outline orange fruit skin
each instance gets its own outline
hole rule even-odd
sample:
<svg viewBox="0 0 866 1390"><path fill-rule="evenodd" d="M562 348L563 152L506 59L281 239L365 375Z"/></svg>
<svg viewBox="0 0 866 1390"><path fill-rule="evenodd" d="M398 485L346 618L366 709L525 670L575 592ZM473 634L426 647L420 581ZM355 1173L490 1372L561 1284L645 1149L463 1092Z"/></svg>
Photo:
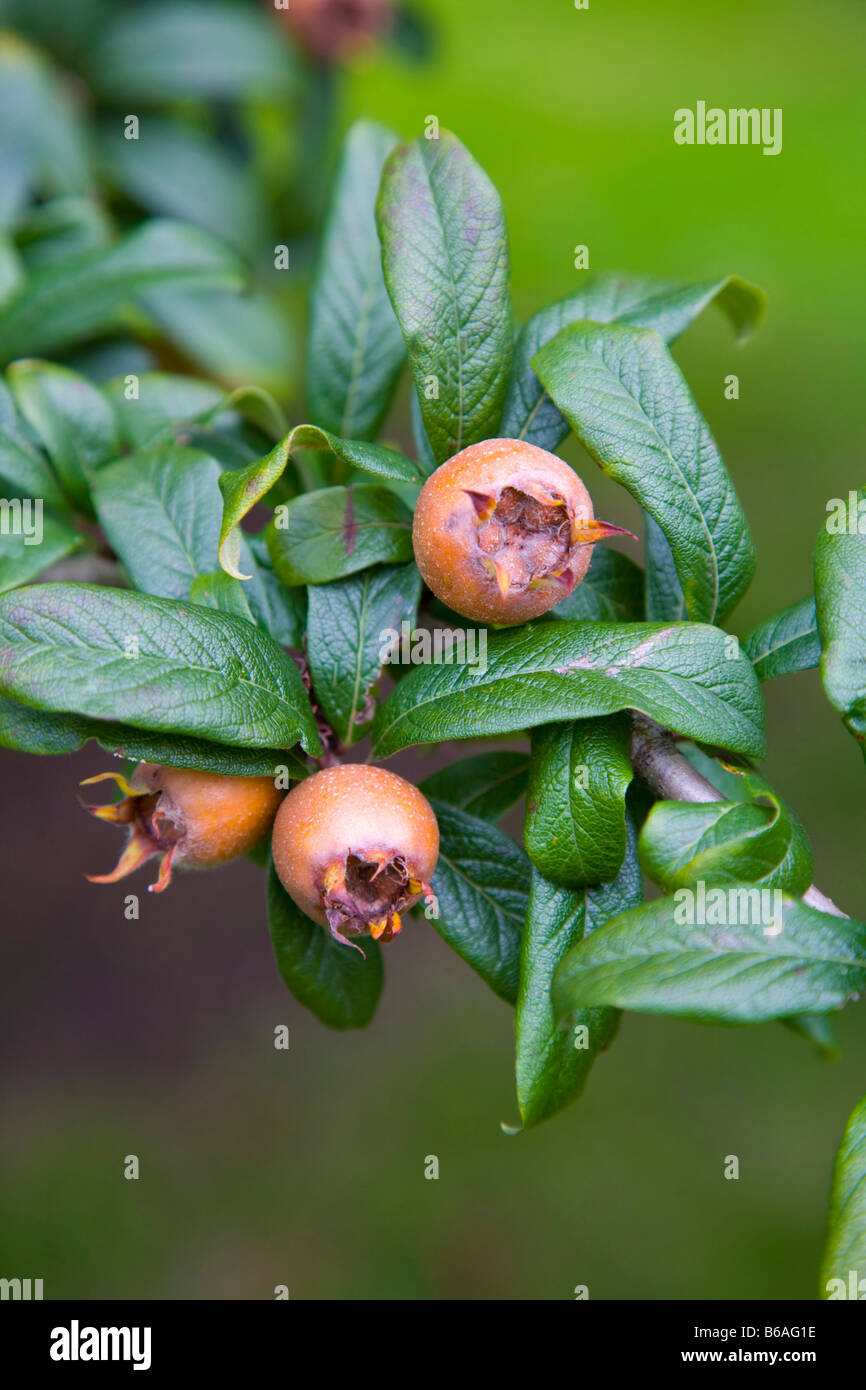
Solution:
<svg viewBox="0 0 866 1390"><path fill-rule="evenodd" d="M466 448L441 465L424 484L417 503L413 527L413 542L416 561L425 583L435 595L456 612L475 621L503 625L525 622L549 610L565 597L567 590L553 583L502 595L496 582L483 565L475 539L478 519L468 490L497 496L504 486L520 489L523 483L557 491L565 500L574 519L589 520L595 518L591 498L578 475L558 457L533 445L512 439L489 439ZM591 560L593 544L575 546L569 564L576 585L583 579Z"/></svg>
<svg viewBox="0 0 866 1390"><path fill-rule="evenodd" d="M381 853L404 858L412 878L428 882L434 871L439 853L439 827L429 802L415 786L399 776L380 767L361 764L347 764L323 770L294 786L282 803L275 822L272 840L273 863L280 881L301 911L315 922L327 927L327 919L322 906L322 880L325 872L333 863L343 863L349 853L361 856Z"/></svg>
<svg viewBox="0 0 866 1390"><path fill-rule="evenodd" d="M131 779L131 786L153 793L161 793L157 814L170 818L179 834L175 862L191 868L209 868L223 863L250 851L267 831L274 819L283 795L270 777L237 777L140 763Z"/></svg>

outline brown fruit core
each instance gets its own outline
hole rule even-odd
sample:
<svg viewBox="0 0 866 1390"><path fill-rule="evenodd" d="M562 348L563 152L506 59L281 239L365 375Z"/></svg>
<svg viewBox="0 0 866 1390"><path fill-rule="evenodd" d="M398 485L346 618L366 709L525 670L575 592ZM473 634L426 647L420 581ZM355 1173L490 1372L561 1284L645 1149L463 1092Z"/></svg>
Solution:
<svg viewBox="0 0 866 1390"><path fill-rule="evenodd" d="M403 929L400 914L413 904L428 887L412 877L404 856L386 852L359 854L349 852L345 858L330 865L322 877L322 901L332 936L344 944L355 945L347 938L370 935L377 941L388 942Z"/></svg>
<svg viewBox="0 0 866 1390"><path fill-rule="evenodd" d="M503 594L511 589L520 592L543 580L561 578L565 587L569 587L568 563L574 543L572 532L573 520L565 499L557 492L540 490L534 495L514 486L505 486L497 498L476 492L469 493L478 517L476 540L484 567L496 579Z"/></svg>

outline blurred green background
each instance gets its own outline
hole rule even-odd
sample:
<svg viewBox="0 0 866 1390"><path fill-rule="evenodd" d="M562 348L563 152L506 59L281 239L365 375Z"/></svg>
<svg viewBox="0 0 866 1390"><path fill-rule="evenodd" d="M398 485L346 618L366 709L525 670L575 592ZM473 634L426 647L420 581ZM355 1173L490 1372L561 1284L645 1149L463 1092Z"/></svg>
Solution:
<svg viewBox="0 0 866 1390"><path fill-rule="evenodd" d="M284 994L271 961L257 871L247 863L205 878L183 877L162 902L142 895L142 921L124 922L120 897L81 885L80 871L105 867L114 847L106 828L77 819L72 789L97 761L91 753L72 760L3 759L5 1106L0 1274L44 1278L46 1297L268 1298L284 1283L294 1298L567 1299L584 1283L593 1298L811 1298L816 1285L832 1156L850 1110L866 1086L864 1010L842 1018L843 1060L827 1065L783 1028L712 1029L630 1015L579 1104L535 1133L507 1139L498 1125L516 1118L511 1071L512 1015L430 932L416 926L389 952L386 1000L372 1028L362 1036L329 1034ZM861 406L866 286L861 269L865 195L860 171L865 13L858 0L766 0L700 7L676 0L574 9L569 0L427 0L438 48L428 68L409 67L390 54L362 59L343 90L341 125L363 113L411 136L431 113L465 141L501 189L510 228L516 309L521 316L579 287L572 247L588 243L592 266L698 279L732 270L762 285L771 296L768 322L747 348L735 348L727 322L710 310L676 350L743 497L759 549L759 574L733 625L739 631L810 590L812 545L829 499L863 483ZM866 914L861 854L866 788L861 757L824 700L814 671L767 687L771 776L801 814L814 841L817 882L854 916ZM783 108L784 150L772 159L755 147L677 147L672 139L674 109L696 103ZM599 513L629 525L631 503L570 446L569 458L589 476ZM290 1025L291 1050L274 1052L273 1028ZM139 1155L141 1180L123 1180L123 1158ZM741 399L725 401L722 381L738 373ZM439 1156L440 1180L424 1180L425 1156ZM722 1178L728 1154L740 1157L739 1181Z"/></svg>

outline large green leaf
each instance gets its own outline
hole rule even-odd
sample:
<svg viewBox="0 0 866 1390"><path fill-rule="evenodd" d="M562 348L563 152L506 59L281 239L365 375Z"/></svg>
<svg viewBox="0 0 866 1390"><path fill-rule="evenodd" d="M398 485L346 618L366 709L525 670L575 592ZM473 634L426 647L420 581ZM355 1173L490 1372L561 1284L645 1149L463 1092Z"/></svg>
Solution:
<svg viewBox="0 0 866 1390"><path fill-rule="evenodd" d="M52 263L59 263L86 251L107 247L114 238L115 230L106 209L92 197L65 195L31 206L15 223L15 244L21 254L21 262L30 274Z"/></svg>
<svg viewBox="0 0 866 1390"><path fill-rule="evenodd" d="M237 578L247 577L238 570L241 522L256 503L260 501L283 476L295 449L329 450L341 461L348 466L376 476L406 482L421 482L418 467L393 450L363 441L343 440L313 425L298 425L263 458L236 472L225 473L220 480L224 503L220 540L220 563L227 572Z"/></svg>
<svg viewBox="0 0 866 1390"><path fill-rule="evenodd" d="M850 499L856 504L856 513L844 531L829 531L830 517L820 533L815 550L815 572L817 624L822 648L821 674L825 692L831 704L841 713L848 728L861 744L866 758L866 601L866 534L859 532L861 523L866 533L866 487Z"/></svg>
<svg viewBox="0 0 866 1390"><path fill-rule="evenodd" d="M0 530L0 593L28 583L45 570L84 544L84 538L67 523L43 514L40 521L32 509L21 514L28 519L29 533ZM4 498L0 503L0 515L5 516L13 503Z"/></svg>
<svg viewBox="0 0 866 1390"><path fill-rule="evenodd" d="M432 665L417 669L405 677L377 713L373 733L375 757L384 758L411 744L507 733L560 720L608 715L627 708L638 709L679 733L750 755L764 755L763 714L758 682L751 667L720 630L702 625L609 624L550 622L492 635L487 642L487 667Z"/></svg>
<svg viewBox="0 0 866 1390"><path fill-rule="evenodd" d="M94 480L93 497L101 527L137 589L163 597L181 599L187 597L195 579L212 571L216 564L221 503L218 465L200 451L172 444L157 444L132 453L101 469Z"/></svg>
<svg viewBox="0 0 866 1390"><path fill-rule="evenodd" d="M679 621L687 616L687 605L678 573L674 554L663 530L649 513L645 511L645 603L644 616L650 621Z"/></svg>
<svg viewBox="0 0 866 1390"><path fill-rule="evenodd" d="M100 129L100 151L111 179L128 197L149 212L195 223L222 241L243 251L258 252L268 231L260 185L248 163L213 140L176 124L149 115L141 124L138 140L125 139L122 122L114 118Z"/></svg>
<svg viewBox="0 0 866 1390"><path fill-rule="evenodd" d="M852 1298L862 1301L866 1295L866 1096L863 1096L851 1114L835 1160L830 1203L827 1239L822 1262L820 1282L820 1296L826 1299Z"/></svg>
<svg viewBox="0 0 866 1390"><path fill-rule="evenodd" d="M371 569L337 582L310 586L308 597L307 651L315 695L324 715L342 742L349 746L365 734L375 708L370 693L381 672L389 631L399 634L404 622L413 627L422 586L418 569L413 563L403 566Z"/></svg>
<svg viewBox="0 0 866 1390"><path fill-rule="evenodd" d="M679 1015L707 1022L757 1023L801 1012L825 1012L842 1006L866 988L866 927L850 919L824 914L776 890L735 883L727 888L703 888L700 884L621 913L563 959L555 977L553 997L557 1017L577 1007L606 1004L644 1012Z"/></svg>
<svg viewBox="0 0 866 1390"><path fill-rule="evenodd" d="M102 528L137 589L160 597L191 600L241 614L263 626L277 641L290 646L301 645L306 604L297 591L289 591L270 570L268 553L262 542L242 543L241 560L250 577L246 586L221 571L215 576L222 502L219 486L220 469L215 460L198 450L169 443L150 445L100 469L94 479L93 496Z"/></svg>
<svg viewBox="0 0 866 1390"><path fill-rule="evenodd" d="M89 480L93 468L118 454L120 443L111 408L101 392L80 374L49 362L25 359L14 363L8 368L7 379L20 411L41 438L66 493L79 509L91 515Z"/></svg>
<svg viewBox="0 0 866 1390"><path fill-rule="evenodd" d="M440 834L439 862L431 883L440 917L432 916L432 923L441 937L481 976L494 992L512 1004L516 1001L519 972L520 938L528 903L528 889L531 866L522 849L492 823L434 799L431 803L438 821Z"/></svg>
<svg viewBox="0 0 866 1390"><path fill-rule="evenodd" d="M42 710L74 713L126 723L138 728L184 734L233 745L290 747L300 740L307 752L321 752L315 723L297 667L271 638L247 622L197 605L95 586L51 583L17 590L0 597L0 693Z"/></svg>
<svg viewBox="0 0 866 1390"><path fill-rule="evenodd" d="M756 565L754 547L740 502L711 435L683 377L660 336L650 329L581 323L568 326L536 354L532 362L543 383L591 455L608 474L624 486L661 527L673 553L689 616L698 622L722 619L734 606L748 586Z"/></svg>
<svg viewBox="0 0 866 1390"><path fill-rule="evenodd" d="M261 289L242 295L231 289L158 286L139 296L142 306L166 336L207 374L234 388L252 384L284 397L290 391L296 374L296 344L292 323L272 291Z"/></svg>
<svg viewBox="0 0 866 1390"><path fill-rule="evenodd" d="M572 888L614 880L620 869L626 850L625 794L633 778L629 757L630 721L624 714L606 718L545 725L532 731L532 768L529 781L524 839L527 851L536 868L552 883Z"/></svg>
<svg viewBox="0 0 866 1390"><path fill-rule="evenodd" d="M206 740L178 735L150 733L119 723L70 714L48 713L0 696L0 746L39 755L56 755L76 752L91 741L113 756L134 761L142 760L171 766L238 776L276 776L279 769L286 768L292 781L308 776L308 767L297 749L231 747Z"/></svg>
<svg viewBox="0 0 866 1390"><path fill-rule="evenodd" d="M675 284L650 277L633 277L605 271L592 277L581 291L536 313L520 332L515 349L514 361L502 422L503 436L524 439L548 450L555 451L569 432L569 423L554 404L532 367L532 357L566 325L582 320L600 323L619 322L654 329L668 342L674 341L710 302L716 302L732 320L739 340L743 340L764 315L766 300L762 291L733 275L689 285Z"/></svg>
<svg viewBox="0 0 866 1390"><path fill-rule="evenodd" d="M772 616L753 629L743 641L744 651L752 662L761 681L815 667L819 664L821 653L814 598L809 597Z"/></svg>
<svg viewBox="0 0 866 1390"><path fill-rule="evenodd" d="M509 260L504 218L498 194L485 173L455 136L444 129L434 141L420 138L395 150L385 164L377 211L386 285L404 336L428 438L438 463L465 447L498 433L511 361L513 338L508 282Z"/></svg>
<svg viewBox="0 0 866 1390"><path fill-rule="evenodd" d="M214 4L201 0L149 0L148 4L119 12L86 54L88 78L98 92L127 106L131 103L163 103L166 99L199 96L223 98L286 96L293 85L294 64L291 50L266 14L257 7L234 4Z"/></svg>
<svg viewBox="0 0 866 1390"><path fill-rule="evenodd" d="M252 579L243 586L257 620L283 646L297 648L303 647L307 615L307 590L302 587L288 587L282 583L272 569L265 539L260 535L249 539L249 550L254 562Z"/></svg>
<svg viewBox="0 0 866 1390"><path fill-rule="evenodd" d="M38 193L47 197L86 192L90 181L86 143L76 104L66 89L39 54L8 28L0 33L0 128L2 132L3 158L0 176L0 227L8 225L31 196Z"/></svg>
<svg viewBox="0 0 866 1390"><path fill-rule="evenodd" d="M169 443L180 430L186 431L203 418L212 416L212 412L227 400L225 391L212 383L192 377L159 372L144 372L132 386L122 377L110 379L101 390L111 406L123 443L133 450L159 439Z"/></svg>
<svg viewBox="0 0 866 1390"><path fill-rule="evenodd" d="M41 267L25 280L0 309L0 357L4 361L65 347L115 323L120 308L154 286L172 284L183 287L241 283L240 271L232 255L198 228L164 219L146 221L109 248L93 250Z"/></svg>
<svg viewBox="0 0 866 1390"><path fill-rule="evenodd" d="M531 758L525 753L508 750L499 750L473 756L447 766L425 778L419 785L428 799L437 799L485 820L496 821L525 794Z"/></svg>
<svg viewBox="0 0 866 1390"><path fill-rule="evenodd" d="M800 824L773 793L763 792L751 803L721 801L703 804L665 801L655 804L641 830L640 853L642 870L668 893L701 880L712 886L746 882L769 888L781 888L794 895L805 892L812 880L813 862L808 842Z"/></svg>
<svg viewBox="0 0 866 1390"><path fill-rule="evenodd" d="M607 885L571 890L554 885L533 869L527 917L522 940L519 989L516 1017L516 1072L517 1094L523 1124L526 1129L549 1118L581 1094L596 1055L610 1044L618 1028L619 1014L606 1006L574 1010L568 1028L558 1027L551 999L551 987L555 969L565 954L613 915L639 902L642 890L634 834L630 831L628 853L616 879Z"/></svg>
<svg viewBox="0 0 866 1390"><path fill-rule="evenodd" d="M628 556L605 545L598 545L593 548L592 559L587 573L573 592L549 612L550 617L575 621L611 622L640 620L643 614L644 575L642 569Z"/></svg>
<svg viewBox="0 0 866 1390"><path fill-rule="evenodd" d="M69 510L69 504L63 493L56 475L44 456L31 441L11 395L4 382L0 378L0 490L6 499L17 498L34 500L41 497L44 505L56 510Z"/></svg>
<svg viewBox="0 0 866 1390"><path fill-rule="evenodd" d="M307 398L311 416L322 427L349 439L374 439L389 407L405 357L404 342L384 284L375 212L375 203L384 162L398 137L371 120L357 121L348 132L337 174L311 296L311 315L307 365Z"/></svg>
<svg viewBox="0 0 866 1390"><path fill-rule="evenodd" d="M307 918L284 890L271 863L268 870L267 897L269 928L280 974L294 997L326 1025L336 1028L364 1027L369 1023L375 1011L383 984L383 967L380 949L372 939L361 943L364 954L334 940L328 930Z"/></svg>
<svg viewBox="0 0 866 1390"><path fill-rule="evenodd" d="M275 572L288 585L327 582L381 563L402 563L412 558L411 513L397 496L387 488L363 485L354 487L332 487L308 493L290 502L267 528L268 549Z"/></svg>

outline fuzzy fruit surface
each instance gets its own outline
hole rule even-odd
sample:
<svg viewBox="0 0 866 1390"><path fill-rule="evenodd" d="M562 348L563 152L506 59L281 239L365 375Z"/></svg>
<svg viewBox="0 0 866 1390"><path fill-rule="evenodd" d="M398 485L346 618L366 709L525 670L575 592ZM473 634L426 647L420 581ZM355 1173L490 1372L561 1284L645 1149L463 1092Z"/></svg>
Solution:
<svg viewBox="0 0 866 1390"><path fill-rule="evenodd" d="M349 938L368 935L386 942L401 930L400 915L430 891L428 881L436 867L439 845L438 825L430 804L415 786L383 768L361 764L346 764L321 771L292 788L279 810L272 837L273 862L279 879L300 910L314 921L329 928L336 939L350 945Z"/></svg>
<svg viewBox="0 0 866 1390"><path fill-rule="evenodd" d="M458 614L480 622L511 624L535 618L557 604L582 580L589 566L594 541L618 529L595 522L591 497L577 474L558 457L533 445L512 439L489 439L466 448L441 465L423 485L414 515L413 540L416 562L429 589Z"/></svg>
<svg viewBox="0 0 866 1390"><path fill-rule="evenodd" d="M128 828L127 845L115 870L105 876L91 876L93 882L116 882L155 856L160 856L160 875L154 890L160 891L168 886L173 868L180 865L191 868L211 868L248 852L261 840L273 821L283 795L270 777L237 777L140 763L128 783L120 774L108 773L87 780L91 783L112 779L127 795L119 803L88 808L99 818Z"/></svg>

